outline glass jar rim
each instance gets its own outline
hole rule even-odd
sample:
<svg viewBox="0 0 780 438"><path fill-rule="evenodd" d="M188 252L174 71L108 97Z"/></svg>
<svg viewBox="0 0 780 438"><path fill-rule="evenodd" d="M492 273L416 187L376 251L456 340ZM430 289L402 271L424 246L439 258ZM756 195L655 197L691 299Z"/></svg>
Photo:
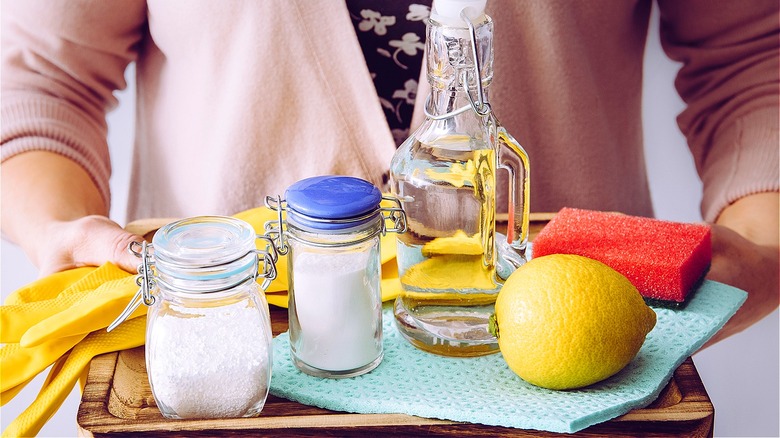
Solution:
<svg viewBox="0 0 780 438"><path fill-rule="evenodd" d="M152 242L155 272L159 276L163 276L188 281L204 281L225 279L256 274L257 262L255 251L255 232L251 225L242 220L225 216L197 216L176 221L166 225L156 232Z"/></svg>

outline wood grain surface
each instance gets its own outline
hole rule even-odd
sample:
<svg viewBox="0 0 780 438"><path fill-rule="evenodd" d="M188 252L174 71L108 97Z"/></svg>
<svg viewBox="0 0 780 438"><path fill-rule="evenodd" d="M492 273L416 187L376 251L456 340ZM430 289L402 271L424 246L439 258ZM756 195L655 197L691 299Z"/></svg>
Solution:
<svg viewBox="0 0 780 438"><path fill-rule="evenodd" d="M334 435L339 436L391 435L400 436L490 436L549 437L566 435L423 418L400 414L356 414L331 411L301 404L270 395L260 416L255 418L196 420L166 420L157 408L150 389L145 365L144 346L133 349L102 355L93 360L78 412L77 420L81 436L110 437L261 436L265 435L308 436ZM699 437L712 436L714 415L714 409L690 357L676 371L655 402L645 408L633 410L622 416L579 432L574 436L684 436ZM272 328L275 335L287 329L286 309L272 307Z"/></svg>
<svg viewBox="0 0 780 438"><path fill-rule="evenodd" d="M414 436L554 437L567 435L424 418L401 414L356 414L332 411L304 405L270 395L259 417L238 419L176 420L165 419L157 408L149 386L143 347L98 356L92 362L77 416L80 437L187 437L210 436L365 436L369 435ZM689 357L677 370L656 401L644 408L635 410L607 422L592 426L573 435L587 437L600 436L623 437L647 436L704 437L713 434L714 409L692 361ZM175 219L148 219L130 224L125 228L149 239L154 231ZM272 331L276 335L287 330L287 310L271 306ZM532 239L554 214L532 212L530 235Z"/></svg>

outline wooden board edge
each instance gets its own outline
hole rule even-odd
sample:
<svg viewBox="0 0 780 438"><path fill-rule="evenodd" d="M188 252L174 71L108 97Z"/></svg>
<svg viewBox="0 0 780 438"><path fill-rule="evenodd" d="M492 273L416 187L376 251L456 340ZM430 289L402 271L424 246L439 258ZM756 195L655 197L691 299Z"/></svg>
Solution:
<svg viewBox="0 0 780 438"><path fill-rule="evenodd" d="M681 394L680 402L665 407L652 409L646 408L635 409L612 420L616 422L629 421L699 421L714 417L714 407L711 402L696 370L692 358L688 357L674 372L672 378L676 382Z"/></svg>
<svg viewBox="0 0 780 438"><path fill-rule="evenodd" d="M184 432L206 431L216 434L222 431L262 431L308 429L315 430L348 428L353 427L380 427L384 426L397 427L417 427L464 424L445 420L431 419L410 416L405 414L364 414L344 413L311 415L299 417L287 416L263 417L261 412L259 417L249 418L197 420L163 420L159 422L149 423L130 421L122 422L121 427L121 433L134 433L153 432L162 430ZM104 424L91 426L86 430L93 434L99 434L117 432L117 424Z"/></svg>
<svg viewBox="0 0 780 438"><path fill-rule="evenodd" d="M102 425L108 422L121 423L122 419L115 417L108 412L107 404L113 381L113 374L116 367L119 352L112 352L97 356L91 360L87 378L77 412L76 421L80 434L82 431L91 433L84 436L91 436L92 428Z"/></svg>

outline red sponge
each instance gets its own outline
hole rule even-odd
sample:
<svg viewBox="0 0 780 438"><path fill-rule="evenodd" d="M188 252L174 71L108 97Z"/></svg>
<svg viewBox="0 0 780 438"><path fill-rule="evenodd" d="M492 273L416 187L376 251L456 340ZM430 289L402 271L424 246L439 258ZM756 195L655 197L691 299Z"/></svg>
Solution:
<svg viewBox="0 0 780 438"><path fill-rule="evenodd" d="M533 258L556 253L575 254L601 261L627 277L645 298L680 304L685 302L689 292L696 287L708 270L711 260L711 247L710 228L706 225L678 223L626 215L569 208L563 208L545 227L533 241Z"/></svg>

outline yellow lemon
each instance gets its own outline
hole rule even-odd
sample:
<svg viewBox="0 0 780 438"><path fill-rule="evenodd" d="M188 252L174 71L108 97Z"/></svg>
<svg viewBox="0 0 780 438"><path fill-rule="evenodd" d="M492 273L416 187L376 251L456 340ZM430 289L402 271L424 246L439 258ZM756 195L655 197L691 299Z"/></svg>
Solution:
<svg viewBox="0 0 780 438"><path fill-rule="evenodd" d="M508 278L498 295L490 328L498 338L500 350L509 367L524 380L535 385L551 389L571 389L583 387L606 379L621 370L633 359L656 322L655 312L646 305L636 288L622 275L601 262L575 255L554 254L531 260L516 271Z"/></svg>

